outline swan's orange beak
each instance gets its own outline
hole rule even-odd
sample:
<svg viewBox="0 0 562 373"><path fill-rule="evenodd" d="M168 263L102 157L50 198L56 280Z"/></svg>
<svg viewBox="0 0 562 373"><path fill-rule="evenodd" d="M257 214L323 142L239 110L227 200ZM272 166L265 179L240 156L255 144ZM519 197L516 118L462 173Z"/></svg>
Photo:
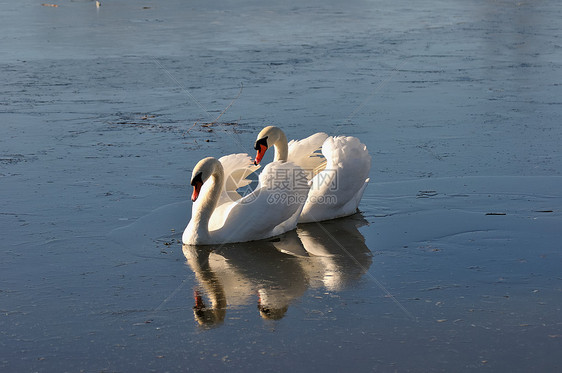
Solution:
<svg viewBox="0 0 562 373"><path fill-rule="evenodd" d="M259 144L259 149L257 149L257 153L256 157L254 161L254 165L259 165L268 147L262 144Z"/></svg>
<svg viewBox="0 0 562 373"><path fill-rule="evenodd" d="M191 199L194 203L197 199L199 195L203 183L199 182L195 182L193 186L193 191Z"/></svg>

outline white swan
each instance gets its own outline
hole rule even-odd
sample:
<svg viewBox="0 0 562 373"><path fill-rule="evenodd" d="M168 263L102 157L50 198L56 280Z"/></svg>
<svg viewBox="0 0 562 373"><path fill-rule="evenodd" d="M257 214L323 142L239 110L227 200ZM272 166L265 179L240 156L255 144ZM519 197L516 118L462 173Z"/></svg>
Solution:
<svg viewBox="0 0 562 373"><path fill-rule="evenodd" d="M307 200L299 218L298 223L327 220L350 215L356 212L366 186L369 181L368 176L371 164L371 158L365 145L356 138L343 136L331 137L324 133L317 133L302 140L288 142L286 137L282 130L274 126L267 126L259 133L255 145L257 152L254 164L259 164L268 148L273 146L275 150L274 161L289 161L301 167L305 172L309 181L310 189Z"/></svg>
<svg viewBox="0 0 562 373"><path fill-rule="evenodd" d="M251 182L246 177L256 169L248 155L242 154L236 154L223 157L219 160L209 157L199 161L193 170L191 184L194 188L192 196L193 203L191 220L183 232L182 240L184 244L197 245L242 242L262 239L281 234L295 228L306 197L307 190L306 181L300 180L294 177L297 166L291 163L274 162L266 166L260 175L258 187L251 193L243 197L236 193L236 189Z"/></svg>

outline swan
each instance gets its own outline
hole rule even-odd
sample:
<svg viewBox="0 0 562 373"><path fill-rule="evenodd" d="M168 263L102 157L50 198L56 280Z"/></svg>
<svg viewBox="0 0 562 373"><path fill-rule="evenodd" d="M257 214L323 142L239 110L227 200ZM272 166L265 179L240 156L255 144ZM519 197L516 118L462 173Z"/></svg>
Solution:
<svg viewBox="0 0 562 373"><path fill-rule="evenodd" d="M298 217L306 200L307 182L294 177L297 166L291 163L275 162L267 165L260 174L258 186L253 192L242 197L235 190L250 183L246 177L256 169L248 155L244 154L234 154L218 159L209 156L198 162L192 173L191 183L193 187L192 202L192 216L182 235L183 244L200 245L242 242L264 239L284 233L296 227Z"/></svg>
<svg viewBox="0 0 562 373"><path fill-rule="evenodd" d="M286 136L282 130L275 126L267 126L259 133L254 148L258 151L253 164L258 165L261 161L267 149L273 146L275 150L274 161L289 161L302 168L306 175L310 189L307 200L298 220L299 223L328 220L353 214L357 211L358 206L369 180L368 176L371 164L371 158L365 145L360 142L356 137L338 136L333 137L321 132L312 135L305 139L288 142Z"/></svg>

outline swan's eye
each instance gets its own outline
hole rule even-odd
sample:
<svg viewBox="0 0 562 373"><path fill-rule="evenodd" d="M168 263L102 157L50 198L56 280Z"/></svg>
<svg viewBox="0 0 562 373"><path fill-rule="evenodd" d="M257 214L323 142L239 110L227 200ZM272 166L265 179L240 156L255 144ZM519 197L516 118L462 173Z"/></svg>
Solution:
<svg viewBox="0 0 562 373"><path fill-rule="evenodd" d="M263 146L265 146L265 148L268 148L268 146L267 142L268 136L266 136L256 141L255 144L254 149L256 150L260 150L260 145Z"/></svg>
<svg viewBox="0 0 562 373"><path fill-rule="evenodd" d="M195 176L194 175L191 181L191 186L194 186L199 183L199 184L203 184L202 177L202 172L198 172Z"/></svg>

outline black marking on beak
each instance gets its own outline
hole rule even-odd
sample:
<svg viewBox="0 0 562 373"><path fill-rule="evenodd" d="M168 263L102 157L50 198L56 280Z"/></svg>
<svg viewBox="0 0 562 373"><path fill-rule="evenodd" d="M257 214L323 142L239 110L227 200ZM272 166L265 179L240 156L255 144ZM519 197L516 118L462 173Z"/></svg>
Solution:
<svg viewBox="0 0 562 373"><path fill-rule="evenodd" d="M201 171L194 175L191 181L191 186L195 186L198 183L203 184L202 177L202 173Z"/></svg>
<svg viewBox="0 0 562 373"><path fill-rule="evenodd" d="M255 144L254 149L256 150L260 150L260 145L265 146L267 150L268 146L267 142L268 136L266 136L256 141Z"/></svg>

